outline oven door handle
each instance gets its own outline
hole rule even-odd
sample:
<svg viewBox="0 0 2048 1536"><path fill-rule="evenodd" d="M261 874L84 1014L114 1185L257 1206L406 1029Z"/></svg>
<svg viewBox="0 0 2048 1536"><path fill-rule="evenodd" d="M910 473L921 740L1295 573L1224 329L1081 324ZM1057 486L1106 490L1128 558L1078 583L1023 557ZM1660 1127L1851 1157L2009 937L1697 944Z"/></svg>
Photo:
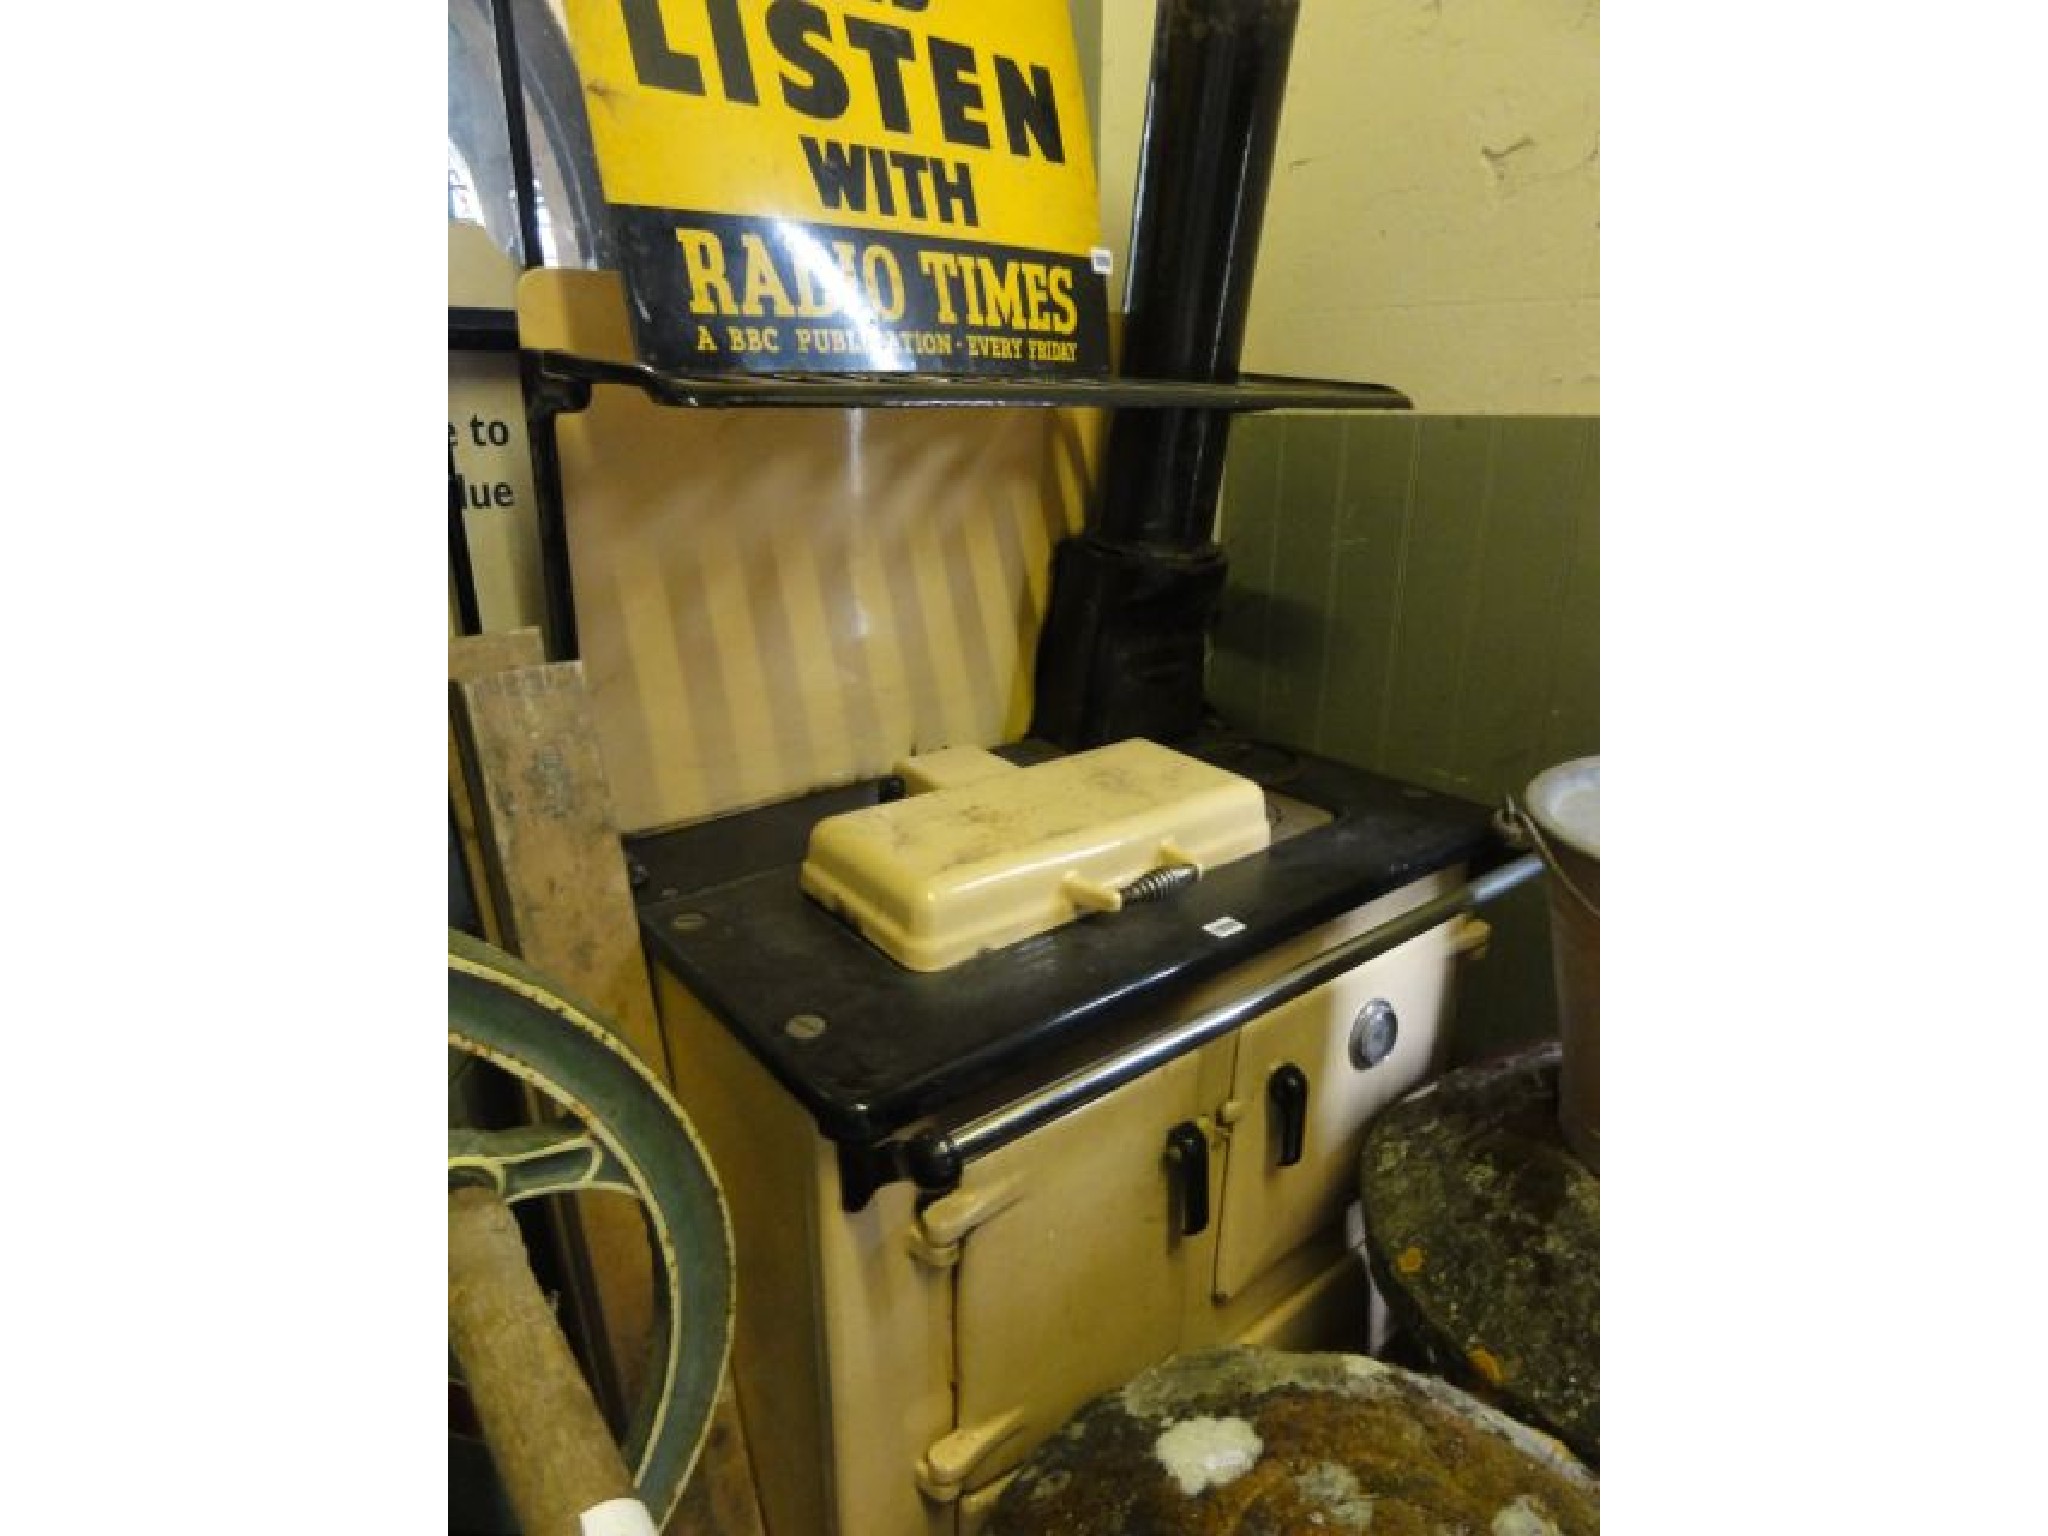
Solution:
<svg viewBox="0 0 2048 1536"><path fill-rule="evenodd" d="M1303 1159L1310 1090L1309 1078L1298 1065L1288 1061L1276 1068L1268 1078L1267 1091L1269 1106L1278 1134L1277 1166L1283 1168L1299 1165Z"/></svg>
<svg viewBox="0 0 2048 1536"><path fill-rule="evenodd" d="M1179 1232L1185 1236L1198 1235L1209 1225L1209 1170L1208 1141L1200 1126L1190 1119L1175 1125L1167 1134L1165 1156L1170 1174L1169 1185L1178 1186L1172 1201L1179 1217Z"/></svg>

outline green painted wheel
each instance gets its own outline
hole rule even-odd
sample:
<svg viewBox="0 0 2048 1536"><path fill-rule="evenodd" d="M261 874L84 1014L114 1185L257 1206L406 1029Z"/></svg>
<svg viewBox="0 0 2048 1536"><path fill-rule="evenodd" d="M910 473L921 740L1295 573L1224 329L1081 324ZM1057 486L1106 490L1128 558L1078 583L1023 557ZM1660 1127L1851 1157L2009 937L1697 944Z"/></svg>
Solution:
<svg viewBox="0 0 2048 1536"><path fill-rule="evenodd" d="M685 1115L664 1086L593 1012L563 996L554 984L503 952L452 929L449 934L449 1045L489 1061L563 1105L574 1118L508 1131L450 1130L449 1177L488 1183L507 1201L588 1190L616 1190L636 1197L646 1216L657 1281L648 1387L633 1411L622 1453L640 1496L660 1529L674 1510L702 1448L731 1343L733 1296L732 1242L727 1211L710 1163Z"/></svg>

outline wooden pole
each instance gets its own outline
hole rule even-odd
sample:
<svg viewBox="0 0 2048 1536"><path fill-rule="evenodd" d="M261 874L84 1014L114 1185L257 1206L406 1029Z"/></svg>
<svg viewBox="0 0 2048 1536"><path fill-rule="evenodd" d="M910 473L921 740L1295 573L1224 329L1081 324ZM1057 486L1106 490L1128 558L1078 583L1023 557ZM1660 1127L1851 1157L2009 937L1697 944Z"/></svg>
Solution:
<svg viewBox="0 0 2048 1536"><path fill-rule="evenodd" d="M508 1206L489 1188L465 1185L449 1191L449 1335L498 1473L525 1536L587 1536L586 1514L601 1510L602 1528L622 1533L655 1531L603 1417L530 1267L517 1225Z"/></svg>

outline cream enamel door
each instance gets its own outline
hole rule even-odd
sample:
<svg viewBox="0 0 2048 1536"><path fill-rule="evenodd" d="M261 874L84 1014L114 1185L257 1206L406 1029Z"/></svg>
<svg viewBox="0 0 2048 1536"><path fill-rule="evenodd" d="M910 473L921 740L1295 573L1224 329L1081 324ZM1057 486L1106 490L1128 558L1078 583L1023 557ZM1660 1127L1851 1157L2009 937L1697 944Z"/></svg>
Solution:
<svg viewBox="0 0 2048 1536"><path fill-rule="evenodd" d="M1192 1126L1211 1149L1204 1174L1211 1212L1216 1188L1215 1132L1199 1093L1204 1051L1167 1064L975 1163L949 1201L971 1227L960 1240L956 1296L959 1428L926 1457L926 1471L965 1494L984 1488L1009 1471L1091 1397L1119 1385L1180 1347L1186 1295L1205 1284L1214 1260L1214 1222L1188 1235L1167 1141L1176 1128ZM936 1206L925 1214L943 1224L951 1213Z"/></svg>
<svg viewBox="0 0 2048 1536"><path fill-rule="evenodd" d="M1446 923L1248 1024L1240 1032L1231 1099L1235 1114L1222 1179L1213 1299L1226 1302L1311 1238L1340 1224L1344 1209L1356 1196L1358 1153L1364 1125L1381 1109L1434 1072L1452 1001L1455 923Z"/></svg>

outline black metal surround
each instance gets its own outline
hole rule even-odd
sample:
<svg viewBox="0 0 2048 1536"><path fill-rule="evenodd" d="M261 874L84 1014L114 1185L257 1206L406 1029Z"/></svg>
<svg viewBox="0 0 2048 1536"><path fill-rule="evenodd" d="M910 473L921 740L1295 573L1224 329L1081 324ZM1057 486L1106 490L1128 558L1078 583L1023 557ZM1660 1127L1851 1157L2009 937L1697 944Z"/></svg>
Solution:
<svg viewBox="0 0 2048 1536"><path fill-rule="evenodd" d="M1301 754L1220 737L1182 744L1183 749L1332 813L1333 821L1221 868L1161 901L1078 922L936 973L912 973L800 892L797 877L812 825L822 816L877 802L882 782L871 781L672 831L628 838L644 939L655 962L675 974L801 1104L841 1153L844 1203L858 1210L877 1186L905 1175L894 1136L927 1116L970 1113L1141 1036L1158 1010L1209 977L1392 889L1455 864L1484 869L1506 858L1486 808ZM1001 750L1019 763L1057 755L1041 742ZM1213 937L1202 926L1227 916L1244 926L1226 939Z"/></svg>

